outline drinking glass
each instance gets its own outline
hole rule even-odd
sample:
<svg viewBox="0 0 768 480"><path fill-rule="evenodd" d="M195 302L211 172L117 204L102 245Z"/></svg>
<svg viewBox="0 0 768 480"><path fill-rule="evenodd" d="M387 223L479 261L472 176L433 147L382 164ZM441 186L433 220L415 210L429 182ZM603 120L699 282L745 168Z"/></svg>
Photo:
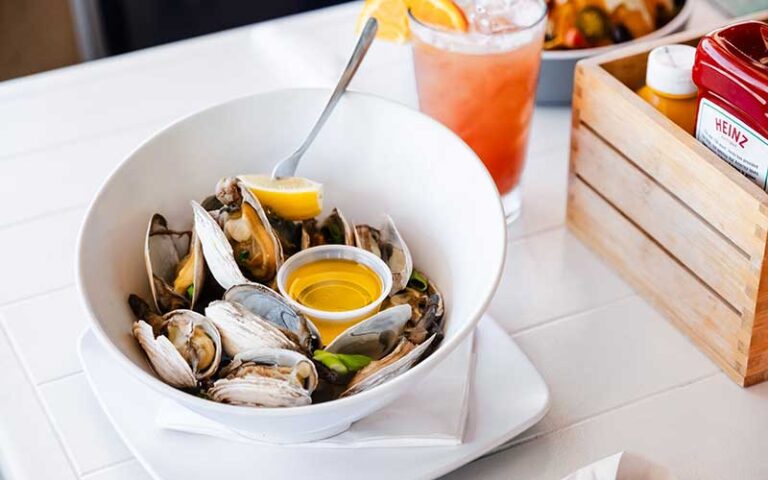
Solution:
<svg viewBox="0 0 768 480"><path fill-rule="evenodd" d="M482 9L479 0L466 3L465 12L471 24L468 32L447 31L421 22L410 13L414 66L420 109L447 126L460 136L477 154L493 177L502 199L508 224L518 218L521 210L520 180L524 166L546 23L546 6L542 0L495 0L496 9L491 13ZM500 2L507 7L508 11L497 9Z"/></svg>

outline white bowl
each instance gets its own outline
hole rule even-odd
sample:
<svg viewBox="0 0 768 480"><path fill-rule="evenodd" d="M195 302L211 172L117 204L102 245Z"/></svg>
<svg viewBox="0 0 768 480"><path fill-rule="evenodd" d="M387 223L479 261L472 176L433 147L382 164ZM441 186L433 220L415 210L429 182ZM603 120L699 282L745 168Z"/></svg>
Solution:
<svg viewBox="0 0 768 480"><path fill-rule="evenodd" d="M445 337L439 348L419 365L399 377L369 391L327 403L284 409L253 408L220 404L194 396L166 385L157 378L131 334L133 318L126 299L131 292L150 298L143 259L143 238L148 220L155 211L164 214L172 227L191 228L192 214L188 201L209 195L219 177L269 172L274 162L292 152L308 132L330 94L321 90L283 90L238 99L194 114L159 132L130 155L107 180L93 201L80 232L77 262L78 286L95 334L127 372L166 397L216 421L260 435L263 440L278 443L310 441L340 433L355 421L387 405L412 388L471 331L489 303L500 279L505 253L505 227L503 213L494 184L476 155L453 133L429 117L395 103L364 94L346 94L302 162L298 174L324 183L326 209L339 206L351 222L377 222L385 211L393 217L414 256L415 264L440 286L446 301Z"/></svg>

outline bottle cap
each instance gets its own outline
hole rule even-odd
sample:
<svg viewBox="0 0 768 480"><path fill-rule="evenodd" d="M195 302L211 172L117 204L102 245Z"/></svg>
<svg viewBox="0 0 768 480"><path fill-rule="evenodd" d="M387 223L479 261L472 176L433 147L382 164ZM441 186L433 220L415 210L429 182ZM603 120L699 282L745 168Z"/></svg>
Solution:
<svg viewBox="0 0 768 480"><path fill-rule="evenodd" d="M649 55L646 76L646 84L652 89L664 94L686 96L694 95L697 90L692 78L692 71L695 59L696 48L685 45L668 45L654 48Z"/></svg>

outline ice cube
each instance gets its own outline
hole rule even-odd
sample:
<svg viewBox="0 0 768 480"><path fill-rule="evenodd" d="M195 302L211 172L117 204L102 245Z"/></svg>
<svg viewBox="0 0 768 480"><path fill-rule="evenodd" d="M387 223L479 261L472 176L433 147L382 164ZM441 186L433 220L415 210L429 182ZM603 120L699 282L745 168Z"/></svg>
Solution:
<svg viewBox="0 0 768 480"><path fill-rule="evenodd" d="M536 23L542 16L546 8L542 0L464 0L459 3L464 10L472 30L484 34L491 34L528 27Z"/></svg>

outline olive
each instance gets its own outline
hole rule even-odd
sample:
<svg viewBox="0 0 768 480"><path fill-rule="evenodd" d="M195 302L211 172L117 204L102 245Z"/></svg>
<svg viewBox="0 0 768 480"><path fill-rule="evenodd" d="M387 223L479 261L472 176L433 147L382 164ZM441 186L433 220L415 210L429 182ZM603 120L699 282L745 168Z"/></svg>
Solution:
<svg viewBox="0 0 768 480"><path fill-rule="evenodd" d="M665 7L661 5L656 5L656 29L660 28L665 25L674 18L676 12L674 9L670 10Z"/></svg>
<svg viewBox="0 0 768 480"><path fill-rule="evenodd" d="M588 6L579 11L575 23L577 27L588 41L593 42L606 38L610 35L608 18L605 12L600 8L593 6Z"/></svg>
<svg viewBox="0 0 768 480"><path fill-rule="evenodd" d="M622 24L615 24L611 29L611 37L614 43L621 43L632 40L633 38L630 32L626 26Z"/></svg>

